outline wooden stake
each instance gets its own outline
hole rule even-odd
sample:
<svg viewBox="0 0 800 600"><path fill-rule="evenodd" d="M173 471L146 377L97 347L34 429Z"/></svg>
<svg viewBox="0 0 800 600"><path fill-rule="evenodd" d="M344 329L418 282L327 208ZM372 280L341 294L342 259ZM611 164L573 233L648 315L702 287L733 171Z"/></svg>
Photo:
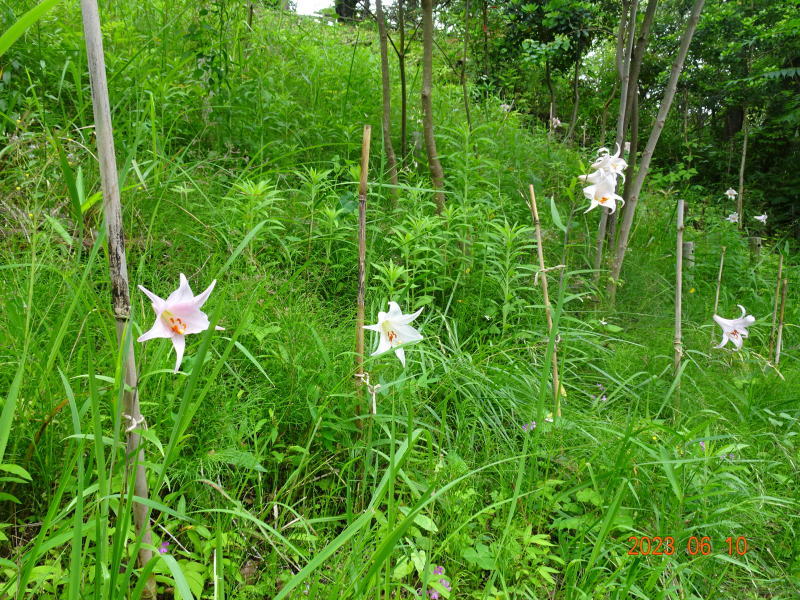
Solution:
<svg viewBox="0 0 800 600"><path fill-rule="evenodd" d="M775 345L775 338L779 305L781 289L782 277L783 255L779 254L779 265L775 292L774 303L770 336L769 355L772 356Z"/></svg>
<svg viewBox="0 0 800 600"><path fill-rule="evenodd" d="M363 130L362 149L360 168L359 201L358 259L358 281L356 335L356 371L357 399L356 414L360 415L363 407L364 343L365 297L366 269L366 216L367 188L371 134L371 125L365 125Z"/></svg>
<svg viewBox="0 0 800 600"><path fill-rule="evenodd" d="M777 336L775 354L775 365L779 365L782 347L782 336L784 321L785 309L788 287L788 279L784 277L782 287L780 315L778 323Z"/></svg>
<svg viewBox="0 0 800 600"><path fill-rule="evenodd" d="M548 288L548 284L543 253L543 247L540 223L535 196L534 185L529 186L531 202L530 206L532 219L534 224L537 243L537 252L540 270L539 274L541 282L548 328L548 332L552 335L553 328L552 309L549 297ZM553 379L554 409L555 415L561 417L560 394L561 387L558 370L557 344L553 347L552 365Z"/></svg>
<svg viewBox="0 0 800 600"><path fill-rule="evenodd" d="M682 299L683 253L684 215L686 202L679 199L677 212L676 265L675 304L674 345L674 371L676 376L680 367L682 355Z"/></svg>
<svg viewBox="0 0 800 600"><path fill-rule="evenodd" d="M123 395L122 420L127 429L126 470L134 469L134 494L143 499L148 499L148 489L144 461L144 453L137 430L144 425L138 398L138 380L132 334L130 330L130 300L118 176L116 162L98 5L96 0L81 0L81 4L89 74L91 86L97 148L104 202L103 206L107 236L113 312L115 317L117 338L123 354L123 373L125 389ZM135 501L132 508L136 533L142 540L138 555L139 567L144 567L153 555L148 547L152 542L147 506ZM155 579L151 576L142 597L155 598Z"/></svg>
<svg viewBox="0 0 800 600"><path fill-rule="evenodd" d="M726 251L726 247L722 245L722 249L718 274L714 305L712 314L716 315L718 310L719 303L719 299L721 288L721 282L723 271L725 257ZM713 341L714 331L712 327L711 338Z"/></svg>

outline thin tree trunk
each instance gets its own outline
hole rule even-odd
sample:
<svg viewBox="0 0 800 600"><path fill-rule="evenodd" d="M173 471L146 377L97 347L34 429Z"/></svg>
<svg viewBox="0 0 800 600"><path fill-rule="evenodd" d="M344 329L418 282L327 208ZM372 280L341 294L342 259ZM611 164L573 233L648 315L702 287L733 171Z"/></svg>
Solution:
<svg viewBox="0 0 800 600"><path fill-rule="evenodd" d="M399 197L397 163L391 136L391 85L389 69L387 34L385 19L381 0L376 0L376 15L379 29L383 103L382 112L382 131L385 151L387 156L387 165L389 170L390 182L393 187L390 191L390 195L393 207L397 207Z"/></svg>
<svg viewBox="0 0 800 600"><path fill-rule="evenodd" d="M96 0L81 0L81 6L93 105L98 156L104 202L103 206L107 236L112 301L118 343L123 355L123 422L127 424L126 471L134 470L134 495L147 501L149 493L144 463L145 457L138 429L145 426L140 410L138 394L138 380L132 334L130 330L130 299L118 175L116 162L98 5ZM132 509L136 535L141 537L138 558L140 567L144 567L152 557L152 551L148 548L152 541L147 505L135 500ZM144 598L155 598L155 579L151 576L146 584Z"/></svg>
<svg viewBox="0 0 800 600"><path fill-rule="evenodd" d="M625 134L628 129L629 119L631 114L630 91L632 81L631 73L636 27L636 19L638 11L638 0L633 0L627 34L628 34L623 65L623 74L621 78L622 90L617 125L617 132L615 146L622 149L626 138ZM619 215L622 211L608 215L608 232L610 247L613 248L616 240Z"/></svg>
<svg viewBox="0 0 800 600"><path fill-rule="evenodd" d="M613 305L617 283L619 279L627 247L636 207L649 167L652 156L663 128L676 92L677 84L704 4L704 0L695 0L683 34L681 38L680 46L671 71L669 80L651 133L641 159L641 163L631 191L630 199L626 205L623 217L623 222L617 242L615 255L611 271L611 280L608 290L608 295Z"/></svg>
<svg viewBox="0 0 800 600"><path fill-rule="evenodd" d="M603 105L603 109L601 113L600 126L600 140L605 140L607 131L607 125L609 109L610 105L617 93L617 82L615 81L611 92L609 96Z"/></svg>
<svg viewBox="0 0 800 600"><path fill-rule="evenodd" d="M433 110L432 101L432 60L433 38L433 0L422 0L423 40L423 80L421 98L423 117L423 128L429 165L433 186L436 191L435 198L438 215L443 212L445 200L443 191L444 175L438 156L434 134Z"/></svg>
<svg viewBox="0 0 800 600"><path fill-rule="evenodd" d="M625 183L622 195L626 206L627 205L637 163L639 135L639 93L637 84L635 92L632 97L631 116L629 136L630 142L630 150L627 154L626 160L628 165L625 171ZM611 248L615 248L617 228L615 227L609 243Z"/></svg>
<svg viewBox="0 0 800 600"><path fill-rule="evenodd" d="M737 202L737 212L739 216L738 227L741 231L744 225L744 178L747 154L748 141L749 137L749 128L748 111L746 107L744 111L743 128L743 142L739 173L739 180Z"/></svg>
<svg viewBox="0 0 800 600"><path fill-rule="evenodd" d="M403 161L407 159L408 152L407 137L407 93L406 70L405 57L406 59L405 34L405 0L397 0L398 12L399 43L398 62L401 90L401 143L400 154Z"/></svg>
<svg viewBox="0 0 800 600"><path fill-rule="evenodd" d="M630 66L638 5L638 0L623 1L623 8L617 38L617 48L618 52L616 60L620 85L620 101L616 129L615 145L621 145L623 140ZM604 244L610 221L612 229L616 229L615 213L610 213L609 209L601 208L601 213L598 228L593 269L593 280L595 285L599 284L600 272L603 261ZM627 43L622 44L627 32Z"/></svg>
<svg viewBox="0 0 800 600"><path fill-rule="evenodd" d="M362 414L363 407L364 359L364 332L365 310L366 260L366 211L369 157L371 138L371 125L365 125L363 131L361 160L360 167L358 228L358 276L356 330L356 365L355 372L357 391L356 415ZM357 421L360 427L360 420Z"/></svg>
<svg viewBox="0 0 800 600"><path fill-rule="evenodd" d="M465 110L465 114L469 130L471 131L472 127L470 109L468 89L466 77L466 72L468 56L469 24L470 0L465 0L464 33L464 39L461 70L461 83L463 94L463 98Z"/></svg>
<svg viewBox="0 0 800 600"><path fill-rule="evenodd" d="M579 76L582 57L582 41L579 42L573 79L573 104L569 127L565 138L567 142L572 140L577 122L579 102Z"/></svg>
<svg viewBox="0 0 800 600"><path fill-rule="evenodd" d="M650 33L654 19L657 6L659 0L649 0L646 9L645 14L633 52L629 70L629 79L626 106L626 130L629 122L633 120L633 96L638 93L639 77L643 60L649 40Z"/></svg>

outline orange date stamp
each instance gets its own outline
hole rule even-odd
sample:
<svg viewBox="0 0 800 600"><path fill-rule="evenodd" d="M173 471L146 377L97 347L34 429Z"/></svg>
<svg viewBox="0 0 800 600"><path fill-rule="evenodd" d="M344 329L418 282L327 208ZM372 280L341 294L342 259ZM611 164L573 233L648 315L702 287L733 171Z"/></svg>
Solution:
<svg viewBox="0 0 800 600"><path fill-rule="evenodd" d="M632 544L626 554L634 556L670 556L675 554L678 550L674 536L630 536L627 543ZM710 556L714 551L712 539L708 536L692 536L687 539L685 546L685 552L691 556ZM749 549L748 540L743 536L734 537L730 536L725 539L723 549L730 556L736 555L741 556L745 555Z"/></svg>

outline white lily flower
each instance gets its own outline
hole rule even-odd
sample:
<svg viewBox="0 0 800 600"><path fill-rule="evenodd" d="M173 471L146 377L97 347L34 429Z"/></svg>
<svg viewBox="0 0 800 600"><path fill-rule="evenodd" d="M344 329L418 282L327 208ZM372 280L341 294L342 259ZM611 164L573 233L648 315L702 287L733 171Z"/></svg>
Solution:
<svg viewBox="0 0 800 600"><path fill-rule="evenodd" d="M624 151L626 154L630 153L631 147L631 142L629 141L625 142L624 143Z"/></svg>
<svg viewBox="0 0 800 600"><path fill-rule="evenodd" d="M624 171L628 166L626 161L620 157L620 147L617 145L615 154L610 154L608 149L604 147L598 150L599 157L590 165L595 169L599 171L603 170L616 175L622 176L624 182Z"/></svg>
<svg viewBox="0 0 800 600"><path fill-rule="evenodd" d="M500 105L500 109L505 112L509 112L512 110L512 106L509 104L504 103Z"/></svg>
<svg viewBox="0 0 800 600"><path fill-rule="evenodd" d="M136 341L141 342L156 338L170 338L177 354L174 372L177 373L181 364L185 348L185 336L207 330L210 324L207 315L200 310L215 286L216 280L212 281L208 288L199 295L195 297L185 276L181 272L179 288L171 293L165 301L139 284L138 288L151 300L153 309L156 314L156 320L151 329L140 336ZM217 326L217 330L225 329Z"/></svg>
<svg viewBox="0 0 800 600"><path fill-rule="evenodd" d="M767 215L765 212L764 214L756 216L754 216L754 219L765 225L767 221Z"/></svg>
<svg viewBox="0 0 800 600"><path fill-rule="evenodd" d="M562 124L559 118L554 116L551 121L552 127L554 129L559 128Z"/></svg>
<svg viewBox="0 0 800 600"><path fill-rule="evenodd" d="M738 197L738 192L732 188L729 188L725 193L725 194L728 198L732 200L736 198L737 195Z"/></svg>
<svg viewBox="0 0 800 600"><path fill-rule="evenodd" d="M713 315L713 320L723 329L723 335L721 343L714 348L723 348L730 340L736 347L736 351L742 348L744 338L748 337L747 327L751 326L757 320L751 315L746 315L746 310L742 305L738 305L741 310L741 316L737 319L725 319L717 315Z"/></svg>
<svg viewBox="0 0 800 600"><path fill-rule="evenodd" d="M729 215L725 220L730 222L733 223L738 223L739 221L739 217L738 212L734 212Z"/></svg>
<svg viewBox="0 0 800 600"><path fill-rule="evenodd" d="M600 178L598 182L583 189L583 193L590 202L590 207L584 212L587 212L598 206L609 208L611 213L615 213L617 200L624 204L624 199L615 192L616 181L610 174Z"/></svg>
<svg viewBox="0 0 800 600"><path fill-rule="evenodd" d="M392 349L405 368L405 352L402 346L420 341L424 338L415 328L408 325L419 316L424 307L412 314L404 315L396 302L389 301L389 312L378 312L378 324L364 326L364 329L375 331L380 334L378 347L372 356L380 355Z"/></svg>

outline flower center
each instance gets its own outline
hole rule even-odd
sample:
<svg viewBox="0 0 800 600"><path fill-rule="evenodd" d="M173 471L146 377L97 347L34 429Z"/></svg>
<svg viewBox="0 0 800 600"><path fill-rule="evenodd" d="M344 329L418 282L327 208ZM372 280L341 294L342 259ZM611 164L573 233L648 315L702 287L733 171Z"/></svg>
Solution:
<svg viewBox="0 0 800 600"><path fill-rule="evenodd" d="M392 324L388 321L384 321L382 324L382 329L386 334L391 345L393 346L399 343L398 336L397 332L392 328Z"/></svg>
<svg viewBox="0 0 800 600"><path fill-rule="evenodd" d="M170 330L177 334L184 335L187 327L187 323L168 310L164 310L161 315L164 322Z"/></svg>
<svg viewBox="0 0 800 600"><path fill-rule="evenodd" d="M739 332L738 331L734 329L728 334L733 337L737 337L739 336Z"/></svg>
<svg viewBox="0 0 800 600"><path fill-rule="evenodd" d="M610 198L606 196L602 196L599 200L600 203L602 204L606 203L609 199Z"/></svg>

